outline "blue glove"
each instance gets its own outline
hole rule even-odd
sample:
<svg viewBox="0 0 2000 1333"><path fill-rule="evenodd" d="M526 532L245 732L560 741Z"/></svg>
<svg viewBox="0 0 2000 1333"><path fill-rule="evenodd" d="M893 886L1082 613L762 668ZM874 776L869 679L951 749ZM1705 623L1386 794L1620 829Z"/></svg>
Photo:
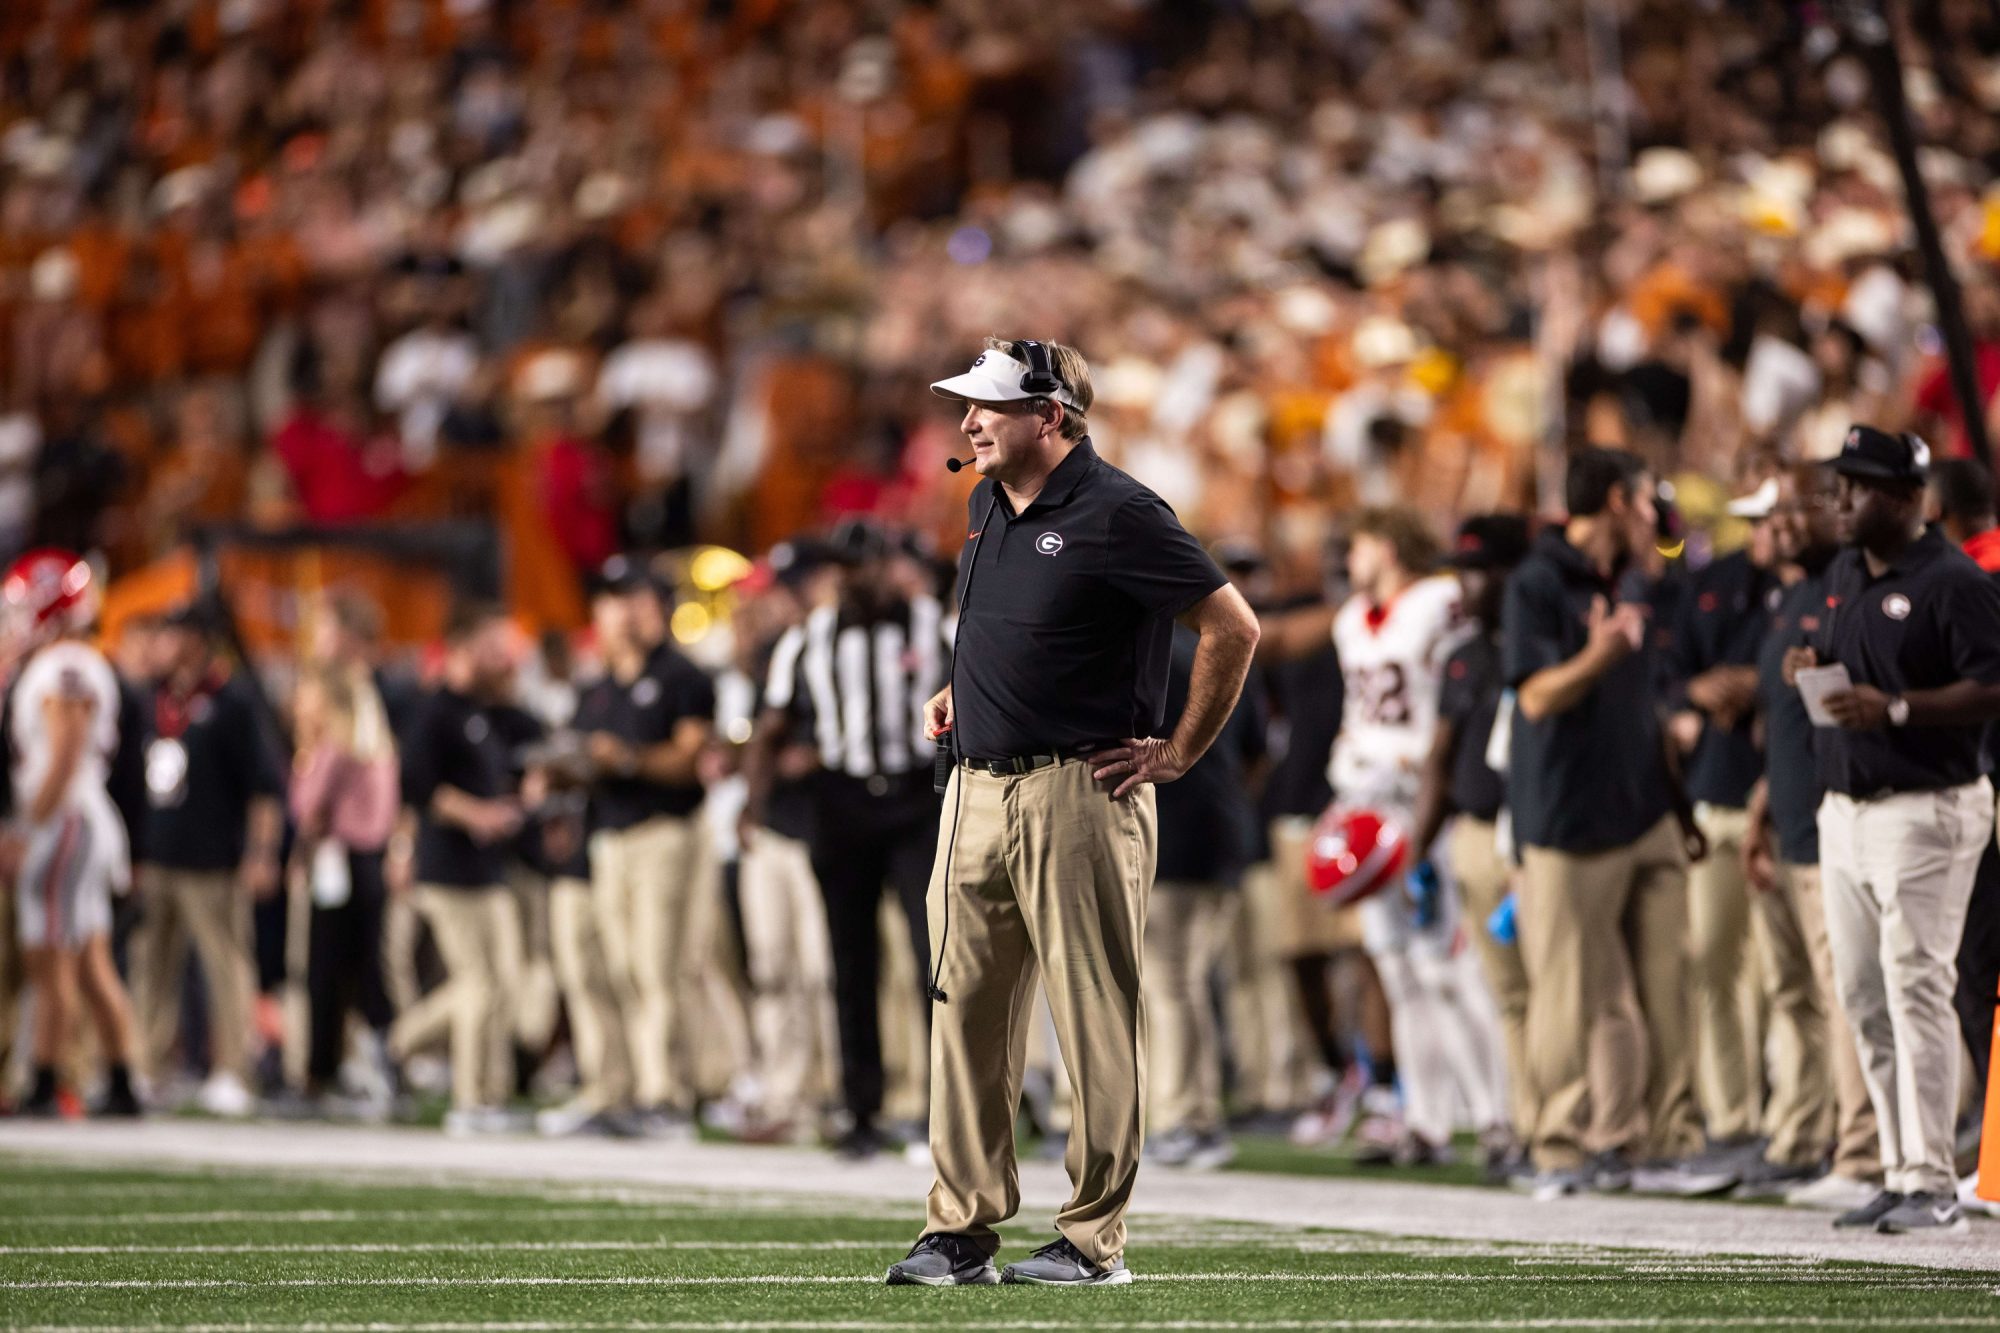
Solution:
<svg viewBox="0 0 2000 1333"><path fill-rule="evenodd" d="M1419 862L1410 872L1406 881L1406 890L1412 902L1414 923L1418 929L1427 929L1438 923L1441 907L1441 885L1438 872L1429 858Z"/></svg>
<svg viewBox="0 0 2000 1333"><path fill-rule="evenodd" d="M1498 943L1512 947L1518 942L1516 894L1510 892L1489 916L1486 927L1490 936Z"/></svg>

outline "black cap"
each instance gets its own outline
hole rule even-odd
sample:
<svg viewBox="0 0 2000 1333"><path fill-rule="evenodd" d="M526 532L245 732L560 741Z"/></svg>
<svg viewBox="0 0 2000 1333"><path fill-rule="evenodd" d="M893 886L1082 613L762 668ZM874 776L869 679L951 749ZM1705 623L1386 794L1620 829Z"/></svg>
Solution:
<svg viewBox="0 0 2000 1333"><path fill-rule="evenodd" d="M850 518L838 523L830 534L829 545L834 559L843 564L854 565L885 558L894 550L894 542L887 531L873 521L863 518Z"/></svg>
<svg viewBox="0 0 2000 1333"><path fill-rule="evenodd" d="M1846 435L1841 452L1828 466L1837 474L1855 479L1920 486L1928 480L1932 452L1924 441L1912 433L1892 434L1866 424L1854 424Z"/></svg>
<svg viewBox="0 0 2000 1333"><path fill-rule="evenodd" d="M795 588L815 571L827 565L833 558L831 551L825 543L814 537L801 537L778 543L771 550L767 559L778 582Z"/></svg>
<svg viewBox="0 0 2000 1333"><path fill-rule="evenodd" d="M619 595L639 590L650 584L650 575L642 561L630 556L621 554L612 556L601 567L594 582L594 593L601 595Z"/></svg>
<svg viewBox="0 0 2000 1333"><path fill-rule="evenodd" d="M1515 514L1492 513L1473 516L1464 521L1459 528L1449 562L1454 568L1477 570L1512 569L1526 557L1529 547L1529 529L1526 519Z"/></svg>

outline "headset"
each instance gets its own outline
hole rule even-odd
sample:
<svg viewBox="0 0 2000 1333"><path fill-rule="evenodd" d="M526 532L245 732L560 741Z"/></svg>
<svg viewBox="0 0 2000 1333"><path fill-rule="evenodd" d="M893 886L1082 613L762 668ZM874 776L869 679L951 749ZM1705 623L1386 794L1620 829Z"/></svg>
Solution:
<svg viewBox="0 0 2000 1333"><path fill-rule="evenodd" d="M1022 340L1017 344L1030 368L1021 376L1020 389L1037 397L1053 397L1067 390L1067 386L1053 368L1052 360L1045 345L1038 340Z"/></svg>

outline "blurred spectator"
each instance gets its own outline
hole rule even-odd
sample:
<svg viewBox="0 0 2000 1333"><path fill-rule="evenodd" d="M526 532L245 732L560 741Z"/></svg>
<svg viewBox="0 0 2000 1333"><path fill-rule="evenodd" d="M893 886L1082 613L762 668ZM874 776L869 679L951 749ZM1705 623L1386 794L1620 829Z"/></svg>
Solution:
<svg viewBox="0 0 2000 1333"><path fill-rule="evenodd" d="M449 1133L470 1134L501 1131L512 1125L503 1111L513 1086L510 1002L522 968L521 926L512 895L506 886L506 847L523 826L523 807L513 774L513 761L490 711L505 699L513 674L507 619L496 608L474 604L454 610L440 682L414 716L402 750L402 798L418 815L411 866L391 877L411 884L444 963L448 993L453 1104L445 1125ZM397 1055L409 1047L399 1024Z"/></svg>
<svg viewBox="0 0 2000 1333"><path fill-rule="evenodd" d="M573 724L590 765L590 867L598 937L616 991L634 1076L633 1097L641 1130L653 1137L689 1138L693 1133L696 1052L704 1037L688 1001L700 991L693 983L713 967L709 957L719 899L714 851L699 813L706 794L696 772L700 755L711 739L716 697L706 676L677 651L666 631L661 594L648 571L622 558L606 568L592 602L593 622L606 673L582 692Z"/></svg>
<svg viewBox="0 0 2000 1333"><path fill-rule="evenodd" d="M353 677L329 665L306 676L295 690L293 716L296 749L288 805L299 834L294 856L306 876L311 903L307 988L310 1010L307 1095L323 1096L333 1092L345 1048L350 1010L366 1024L362 1065L376 1075L377 1115L387 1113L387 1034L394 1015L383 973L383 923L387 897L382 858L398 815L398 771L393 739L377 706L364 708Z"/></svg>
<svg viewBox="0 0 2000 1333"><path fill-rule="evenodd" d="M1245 692L1211 750L1181 778L1160 788L1158 872L1148 910L1145 935L1146 985L1149 1002L1151 1156L1164 1165L1216 1170L1235 1158L1223 1118L1223 1053L1214 1000L1214 983L1233 932L1241 929L1240 880L1252 856L1255 816L1250 771L1263 759L1265 718L1262 698ZM1167 716L1177 718L1185 708L1198 635L1184 626L1175 627L1167 695Z"/></svg>
<svg viewBox="0 0 2000 1333"><path fill-rule="evenodd" d="M297 375L297 404L273 437L273 448L284 465L303 516L309 523L335 525L381 519L406 483L395 441L375 430L372 414L358 386L330 383L320 355L309 351Z"/></svg>
<svg viewBox="0 0 2000 1333"><path fill-rule="evenodd" d="M156 631L156 683L145 773L149 801L139 878L144 915L132 944L135 1002L141 1018L142 1060L159 1093L172 1070L169 1061L182 1010L182 982L190 936L201 962L209 1030L210 1070L200 1101L210 1113L241 1116L253 1109L249 1089L252 987L250 914L252 901L270 898L279 889L283 783L251 693L257 687L218 658L210 610L195 602L180 609Z"/></svg>

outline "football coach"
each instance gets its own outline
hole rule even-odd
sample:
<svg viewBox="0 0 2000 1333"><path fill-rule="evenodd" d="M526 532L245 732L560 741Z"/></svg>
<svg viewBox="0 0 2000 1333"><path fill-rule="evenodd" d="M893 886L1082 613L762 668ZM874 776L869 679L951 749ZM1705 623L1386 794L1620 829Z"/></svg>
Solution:
<svg viewBox="0 0 2000 1333"><path fill-rule="evenodd" d="M1215 741L1237 701L1259 632L1253 611L1158 496L1097 456L1085 432L1092 391L1084 357L1061 343L991 340L969 370L931 388L966 405L962 424L981 480L970 497L968 535L959 557L958 616L952 680L926 706L926 731L951 736L954 752L927 904L934 962L930 1140L936 1171L923 1238L887 1275L891 1285L1125 1284L1125 1214L1136 1178L1144 1133L1146 1027L1140 975L1147 898L1158 846L1154 785L1179 779ZM995 1275L996 1227L1019 1207L1014 1128L1038 968L1075 1098L1066 1162L1074 1193L1057 1217L1058 1238ZM1171 732L1162 735L1172 630L1176 618L1200 634L1187 705Z"/></svg>

